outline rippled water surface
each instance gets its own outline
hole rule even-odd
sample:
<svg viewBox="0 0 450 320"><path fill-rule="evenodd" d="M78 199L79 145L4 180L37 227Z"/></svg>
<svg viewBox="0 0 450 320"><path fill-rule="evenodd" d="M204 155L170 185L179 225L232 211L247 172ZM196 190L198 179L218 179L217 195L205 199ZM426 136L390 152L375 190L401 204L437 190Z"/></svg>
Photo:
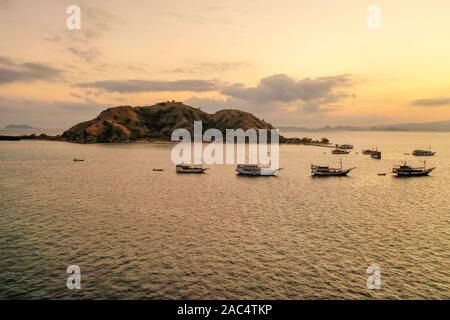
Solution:
<svg viewBox="0 0 450 320"><path fill-rule="evenodd" d="M83 145L55 142L22 141L0 143L0 298L73 298L222 299L400 298L450 298L450 133L355 132L286 134L319 138L323 135L338 143L353 143L356 147L352 154L342 157L345 166L357 167L348 178L320 179L310 177L310 163L337 165L341 156L332 156L326 148L302 146L281 146L280 156L283 169L275 178L243 178L235 175L233 166L212 165L205 175L177 175L170 161L171 145L142 143L105 145ZM422 159L402 155L416 148L432 146L438 155L427 159L429 166L437 166L431 177L402 179L376 174L390 171L393 165L406 158L420 166ZM71 291L66 288L66 268L70 265L80 265L82 290ZM381 267L382 290L368 290L366 269L372 263ZM356 153L376 145L383 151L383 160L377 161ZM84 157L86 162L72 162L73 157ZM164 168L165 172L153 172L151 168Z"/></svg>

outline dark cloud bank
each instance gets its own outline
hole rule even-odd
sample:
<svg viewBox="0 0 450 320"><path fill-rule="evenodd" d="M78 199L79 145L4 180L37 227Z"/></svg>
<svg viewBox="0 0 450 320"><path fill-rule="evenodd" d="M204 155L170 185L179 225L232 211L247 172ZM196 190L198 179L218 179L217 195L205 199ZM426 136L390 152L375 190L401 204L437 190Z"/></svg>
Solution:
<svg viewBox="0 0 450 320"><path fill-rule="evenodd" d="M53 81L58 80L62 78L62 71L47 64L30 62L24 63L16 63L11 59L4 57L0 57L0 84L5 84L17 82L29 82L41 80L44 81Z"/></svg>

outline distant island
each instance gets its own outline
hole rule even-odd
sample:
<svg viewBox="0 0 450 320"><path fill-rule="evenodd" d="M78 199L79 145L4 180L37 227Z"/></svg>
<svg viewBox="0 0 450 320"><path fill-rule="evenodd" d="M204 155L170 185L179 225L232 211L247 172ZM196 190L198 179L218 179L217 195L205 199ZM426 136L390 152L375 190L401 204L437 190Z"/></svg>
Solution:
<svg viewBox="0 0 450 320"><path fill-rule="evenodd" d="M450 132L450 120L446 121L442 121L419 123L405 123L385 125L369 126L363 127L365 126L336 126L334 127L330 126L326 126L319 128L293 127L280 127L280 131L285 132L303 132L326 131L427 131L446 132Z"/></svg>
<svg viewBox="0 0 450 320"><path fill-rule="evenodd" d="M25 124L10 124L6 126L5 129L14 129L18 130L23 129L33 129L35 128Z"/></svg>

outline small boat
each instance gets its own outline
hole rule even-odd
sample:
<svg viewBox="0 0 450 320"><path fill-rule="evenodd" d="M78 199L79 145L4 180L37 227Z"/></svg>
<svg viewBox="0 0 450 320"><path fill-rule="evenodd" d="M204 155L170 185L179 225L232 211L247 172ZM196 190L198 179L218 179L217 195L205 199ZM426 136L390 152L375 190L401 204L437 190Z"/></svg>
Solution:
<svg viewBox="0 0 450 320"><path fill-rule="evenodd" d="M335 154L341 155L344 154L348 154L351 152L349 151L338 148L335 149L331 151L333 152L330 153Z"/></svg>
<svg viewBox="0 0 450 320"><path fill-rule="evenodd" d="M430 147L430 150L414 150L412 154L415 156L434 156L435 154L435 152L432 152Z"/></svg>
<svg viewBox="0 0 450 320"><path fill-rule="evenodd" d="M369 149L364 149L366 150L362 150L362 154L365 155L371 155L371 154L373 150Z"/></svg>
<svg viewBox="0 0 450 320"><path fill-rule="evenodd" d="M153 171L160 172L164 171L164 169L159 168L155 168L151 170Z"/></svg>
<svg viewBox="0 0 450 320"><path fill-rule="evenodd" d="M424 166L422 167L412 167L408 165L407 166L406 160L403 165L394 166L392 172L398 176L399 177L411 177L424 176L428 176L435 168L436 167L430 168L426 168L426 162L424 162Z"/></svg>
<svg viewBox="0 0 450 320"><path fill-rule="evenodd" d="M236 171L238 175L251 176L276 176L281 168L276 169L261 167L255 164L238 164L236 170Z"/></svg>
<svg viewBox="0 0 450 320"><path fill-rule="evenodd" d="M370 155L372 157L370 158L377 159L381 159L382 157L382 155L380 151L376 150L374 151L372 151Z"/></svg>
<svg viewBox="0 0 450 320"><path fill-rule="evenodd" d="M313 177L322 177L341 176L347 176L347 174L355 168L353 168L343 169L342 164L342 160L340 168L331 168L327 166L323 166L311 165L311 173Z"/></svg>
<svg viewBox="0 0 450 320"><path fill-rule="evenodd" d="M342 145L338 146L339 149L349 150L353 149L353 145L347 144Z"/></svg>
<svg viewBox="0 0 450 320"><path fill-rule="evenodd" d="M73 161L76 162L84 162L84 159L78 158L74 158Z"/></svg>
<svg viewBox="0 0 450 320"><path fill-rule="evenodd" d="M201 165L193 165L180 164L176 165L176 172L179 173L195 173L200 174L205 172L209 168L203 168L203 166Z"/></svg>
<svg viewBox="0 0 450 320"><path fill-rule="evenodd" d="M378 176L385 176L388 174L386 173L378 173Z"/></svg>

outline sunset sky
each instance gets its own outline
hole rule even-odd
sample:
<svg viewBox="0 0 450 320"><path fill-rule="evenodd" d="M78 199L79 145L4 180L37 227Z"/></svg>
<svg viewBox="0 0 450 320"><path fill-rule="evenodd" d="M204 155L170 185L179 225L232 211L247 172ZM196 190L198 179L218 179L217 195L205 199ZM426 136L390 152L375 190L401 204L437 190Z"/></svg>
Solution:
<svg viewBox="0 0 450 320"><path fill-rule="evenodd" d="M446 0L339 0L249 0L243 1L185 0L98 0L94 1L28 0L0 0L0 127L12 123L24 123L43 128L64 128L94 117L105 107L123 105L147 105L166 100L180 100L209 112L227 108L236 108L251 112L276 125L316 127L326 125L363 125L450 120L450 1ZM81 9L81 30L67 30L68 5L78 5ZM381 30L372 30L367 27L368 7L373 3L381 9Z"/></svg>

